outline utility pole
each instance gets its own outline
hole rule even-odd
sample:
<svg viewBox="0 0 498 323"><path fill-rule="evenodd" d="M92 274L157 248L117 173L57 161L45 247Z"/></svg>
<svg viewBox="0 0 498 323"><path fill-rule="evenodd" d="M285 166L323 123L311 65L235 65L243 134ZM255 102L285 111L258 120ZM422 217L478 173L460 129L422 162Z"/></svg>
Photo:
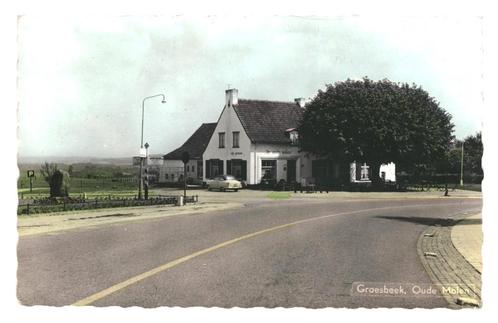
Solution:
<svg viewBox="0 0 498 323"><path fill-rule="evenodd" d="M186 179L187 175L186 166L190 159L190 156L188 152L186 151L182 153L182 161L184 165L184 174L183 178L184 182L183 184L184 188L184 205L186 200L187 196L186 194L187 186L187 181Z"/></svg>
<svg viewBox="0 0 498 323"><path fill-rule="evenodd" d="M462 145L461 158L461 162L460 179L460 186L463 187L463 176L464 154L464 143L462 140Z"/></svg>

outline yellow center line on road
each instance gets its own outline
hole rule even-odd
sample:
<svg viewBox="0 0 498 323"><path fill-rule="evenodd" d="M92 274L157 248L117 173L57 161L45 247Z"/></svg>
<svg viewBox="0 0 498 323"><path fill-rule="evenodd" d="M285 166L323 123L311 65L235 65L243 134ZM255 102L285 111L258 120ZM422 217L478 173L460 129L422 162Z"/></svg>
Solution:
<svg viewBox="0 0 498 323"><path fill-rule="evenodd" d="M395 206L365 209L354 211L344 212L300 220L281 225L276 226L265 229L241 236L193 253L164 264L143 273L135 276L101 291L80 300L72 304L75 306L82 306L89 305L107 296L154 275L174 267L202 255L212 252L240 241L244 240L270 232L286 228L300 224L332 217L336 216L353 214L372 211L378 211L383 210L416 207L421 207L446 206L455 205L455 203L448 204L439 204L435 205L427 204Z"/></svg>

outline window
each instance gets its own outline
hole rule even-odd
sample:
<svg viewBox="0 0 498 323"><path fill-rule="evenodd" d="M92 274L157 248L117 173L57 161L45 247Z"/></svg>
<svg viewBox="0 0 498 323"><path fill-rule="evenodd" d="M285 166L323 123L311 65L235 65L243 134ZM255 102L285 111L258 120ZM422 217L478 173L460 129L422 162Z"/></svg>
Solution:
<svg viewBox="0 0 498 323"><path fill-rule="evenodd" d="M291 131L289 134L289 135L291 142L292 145L297 145L298 143L298 132L296 131Z"/></svg>
<svg viewBox="0 0 498 323"><path fill-rule="evenodd" d="M189 172L189 165L186 166L186 171Z"/></svg>
<svg viewBox="0 0 498 323"><path fill-rule="evenodd" d="M195 165L192 165L191 168L191 172L195 172Z"/></svg>
<svg viewBox="0 0 498 323"><path fill-rule="evenodd" d="M219 148L225 148L225 134L224 132L220 132L219 135Z"/></svg>
<svg viewBox="0 0 498 323"><path fill-rule="evenodd" d="M286 134L290 140L292 146L293 145L297 145L298 143L298 133L296 129L297 128L290 128L286 130Z"/></svg>
<svg viewBox="0 0 498 323"><path fill-rule="evenodd" d="M276 179L276 160L262 160L262 178L268 180L272 180Z"/></svg>
<svg viewBox="0 0 498 323"><path fill-rule="evenodd" d="M166 173L165 175L165 179L168 180L169 174Z"/></svg>
<svg viewBox="0 0 498 323"><path fill-rule="evenodd" d="M233 132L233 148L239 148L239 132L237 131L238 132Z"/></svg>

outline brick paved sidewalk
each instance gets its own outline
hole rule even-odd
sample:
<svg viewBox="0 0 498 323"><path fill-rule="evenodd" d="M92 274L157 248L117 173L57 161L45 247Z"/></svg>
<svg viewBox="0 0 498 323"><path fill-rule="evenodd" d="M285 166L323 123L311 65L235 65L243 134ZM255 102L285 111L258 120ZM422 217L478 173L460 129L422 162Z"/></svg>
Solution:
<svg viewBox="0 0 498 323"><path fill-rule="evenodd" d="M434 284L443 287L455 287L458 293L447 293L443 295L449 303L449 307L455 309L464 307L481 306L481 272L478 268L482 268L480 245L482 243L481 222L480 214L471 215L462 214L455 217L446 219L426 229L422 234L418 243L418 251L421 261ZM455 246L453 240L457 241Z"/></svg>
<svg viewBox="0 0 498 323"><path fill-rule="evenodd" d="M482 227L482 214L480 213L464 219L460 221L452 228L451 237L454 246L471 265L480 273L482 273L482 266L481 249L483 240Z"/></svg>

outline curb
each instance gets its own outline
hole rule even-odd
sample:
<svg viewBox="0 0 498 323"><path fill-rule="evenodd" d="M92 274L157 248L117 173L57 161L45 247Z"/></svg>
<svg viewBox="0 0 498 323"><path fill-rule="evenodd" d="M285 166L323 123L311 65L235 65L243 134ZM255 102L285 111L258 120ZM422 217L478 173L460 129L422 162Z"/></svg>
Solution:
<svg viewBox="0 0 498 323"><path fill-rule="evenodd" d="M429 227L423 231L419 238L417 245L417 251L423 266L434 284L445 286L458 286L459 292L454 294L448 293L443 294L451 309L474 308L482 306L481 297L481 288L482 286L481 275L460 253L453 244L451 237L451 231L454 225L465 218L473 215L476 213L468 214L463 213L456 216L441 223Z"/></svg>
<svg viewBox="0 0 498 323"><path fill-rule="evenodd" d="M240 208L246 206L240 203L224 204L219 203L214 207L211 206L217 203L209 203L203 202L205 205L195 205L191 208L167 206L147 207L142 206L122 208L111 208L88 210L81 212L67 212L56 215L44 215L31 218L27 217L17 221L17 230L19 238L36 235L49 234L57 234L58 232L72 230L83 229L105 225L121 224L144 220L151 220L176 216L197 215L219 210L221 211ZM119 213L124 211L129 213L123 214Z"/></svg>

